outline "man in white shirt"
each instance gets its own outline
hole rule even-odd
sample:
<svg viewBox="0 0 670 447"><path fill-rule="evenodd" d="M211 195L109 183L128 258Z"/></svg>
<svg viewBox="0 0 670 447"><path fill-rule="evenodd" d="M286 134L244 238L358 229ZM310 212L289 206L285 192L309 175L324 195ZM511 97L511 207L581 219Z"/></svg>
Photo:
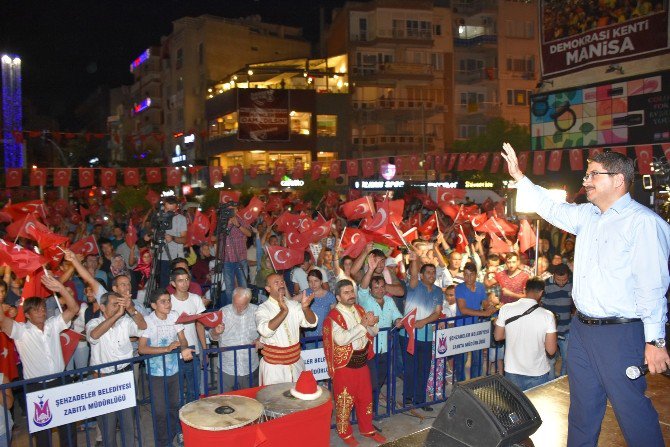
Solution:
<svg viewBox="0 0 670 447"><path fill-rule="evenodd" d="M14 341L22 361L24 379L30 379L63 372L65 368L60 341L60 333L69 327L70 323L79 311L79 305L64 285L54 278L46 275L42 277L42 282L49 290L62 295L65 301L65 308L63 313L47 319L45 299L37 297L26 298L23 305L25 315L28 321L24 323L17 322L5 316L4 312L0 312L0 329ZM76 429L74 424L69 424L58 427L60 446L76 446ZM51 380L44 383L38 382L29 384L25 387L27 392L60 386L63 382L59 380ZM35 434L36 445L50 445L51 434L50 430L44 430Z"/></svg>
<svg viewBox="0 0 670 447"><path fill-rule="evenodd" d="M170 260L184 256L183 245L186 241L187 227L187 221L185 217L179 213L179 206L177 198L173 196L163 198L163 204L165 213L174 213L171 219L171 228L165 231L164 237L166 250L162 250L159 254L160 278L160 282L159 286L162 288L167 286L170 280Z"/></svg>
<svg viewBox="0 0 670 447"><path fill-rule="evenodd" d="M114 292L109 292L102 295L100 300L101 316L90 320L86 326L86 333L93 352L91 359L91 366L130 359L133 357L133 348L129 337L139 337L147 326L142 314L134 307L129 296L125 298ZM98 424L102 433L102 437L105 446L116 447L116 426L118 421L120 425L121 445L133 447L135 443L135 425L134 408L129 408L119 411L105 414L98 417ZM114 366L104 367L99 370L100 377L110 374L132 370L132 364L119 364Z"/></svg>
<svg viewBox="0 0 670 447"><path fill-rule="evenodd" d="M186 387L185 403L191 402L198 399L200 390L199 385L199 377L201 373L200 361L201 348L207 348L204 326L198 320L184 325L184 332L188 345L196 347L193 356L193 362L185 362L180 359L180 373ZM170 277L170 283L176 291L171 295L172 309L180 316L184 313L188 315L196 315L204 312L205 308L200 296L189 292L190 281L191 279L188 271L181 268L177 268L172 271Z"/></svg>
<svg viewBox="0 0 670 447"><path fill-rule="evenodd" d="M303 292L299 301L291 300L287 293L286 284L282 275L275 273L268 276L266 280L266 289L269 295L268 300L258 306L255 318L258 332L261 336L260 340L263 345L263 358L260 362L259 373L259 385L266 385L289 382L296 382L300 374L304 369L304 364L300 356L300 328L313 328L317 326L318 318L309 307L314 297Z"/></svg>
<svg viewBox="0 0 670 447"><path fill-rule="evenodd" d="M255 322L255 316L258 306L250 304L251 296L251 289L239 287L233 291L231 304L225 306L221 309L223 316L223 323L212 329L210 333L213 339L218 338L219 348L253 344L256 348L243 349L236 352L222 348L222 372L223 386L222 393L236 389L247 388L258 385L258 374L259 360L257 349L262 348Z"/></svg>
<svg viewBox="0 0 670 447"><path fill-rule="evenodd" d="M553 313L538 306L543 293L545 282L537 277L528 280L526 284L526 297L504 305L500 310L495 326L494 336L497 341L506 339L505 377L524 390L546 383L549 379L549 372L550 366L548 356L554 355L557 349L557 339L555 319Z"/></svg>

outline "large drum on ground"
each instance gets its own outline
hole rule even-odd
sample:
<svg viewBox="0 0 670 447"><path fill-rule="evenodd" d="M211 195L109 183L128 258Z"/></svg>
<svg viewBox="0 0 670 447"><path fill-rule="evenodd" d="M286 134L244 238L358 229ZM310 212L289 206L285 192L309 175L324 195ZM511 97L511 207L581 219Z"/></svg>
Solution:
<svg viewBox="0 0 670 447"><path fill-rule="evenodd" d="M179 416L182 423L197 430L212 431L218 431L234 429L260 421L264 410L263 406L258 400L243 396L229 395L219 395L201 399L187 404L180 409Z"/></svg>
<svg viewBox="0 0 670 447"><path fill-rule="evenodd" d="M317 407L330 400L331 396L330 392L324 387L320 387L322 391L318 398L311 400L304 400L294 397L290 391L295 385L295 383L281 383L267 386L257 392L256 399L263 405L264 409L262 421L266 421L300 411Z"/></svg>

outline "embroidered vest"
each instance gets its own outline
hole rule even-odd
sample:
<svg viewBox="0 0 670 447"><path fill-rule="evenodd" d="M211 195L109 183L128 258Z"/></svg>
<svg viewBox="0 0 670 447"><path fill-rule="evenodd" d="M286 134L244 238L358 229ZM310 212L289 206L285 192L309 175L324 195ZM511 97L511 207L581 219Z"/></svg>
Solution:
<svg viewBox="0 0 670 447"><path fill-rule="evenodd" d="M345 320L342 314L337 308L332 308L324 320L323 331L323 342L324 352L328 368L328 375L332 378L336 369L346 367L350 360L354 350L351 343L343 346L337 345L334 341L332 331L334 325L338 325L345 330L349 329ZM367 346L367 360L373 359L374 355L372 344L374 338L368 332L366 335L368 341ZM361 319L365 313L365 310L357 304L353 304Z"/></svg>

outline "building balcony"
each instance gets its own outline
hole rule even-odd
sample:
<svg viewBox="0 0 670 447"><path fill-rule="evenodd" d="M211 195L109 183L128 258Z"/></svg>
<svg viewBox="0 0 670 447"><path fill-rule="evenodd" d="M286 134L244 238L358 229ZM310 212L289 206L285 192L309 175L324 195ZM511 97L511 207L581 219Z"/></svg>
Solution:
<svg viewBox="0 0 670 447"><path fill-rule="evenodd" d="M519 72L521 71L511 71L506 74L508 75L509 79L520 79L532 81L537 79L537 76L535 72L531 71Z"/></svg>
<svg viewBox="0 0 670 447"><path fill-rule="evenodd" d="M494 67L488 67L484 68L475 70L457 70L455 73L455 79L456 83L465 84L472 84L485 81L492 81L498 79L498 69Z"/></svg>
<svg viewBox="0 0 670 447"><path fill-rule="evenodd" d="M499 103L487 102L479 102L481 103L458 104L456 107L456 115L482 115L490 117L499 116L501 112L501 108Z"/></svg>
<svg viewBox="0 0 670 447"><path fill-rule="evenodd" d="M457 0L452 3L453 12L456 13L467 16L471 16L477 14L487 11L493 11L497 10L498 6L498 0Z"/></svg>
<svg viewBox="0 0 670 447"><path fill-rule="evenodd" d="M462 47L469 48L481 46L484 47L489 47L497 45L497 34L481 34L476 36L468 37L458 37L454 38L454 47Z"/></svg>
<svg viewBox="0 0 670 447"><path fill-rule="evenodd" d="M395 80L397 79L414 80L433 80L433 69L431 65L425 64L408 63L402 62L388 62L390 63L358 65L352 66L352 78L359 81L363 81L367 80L372 81L391 78Z"/></svg>
<svg viewBox="0 0 670 447"><path fill-rule="evenodd" d="M355 137L352 138L352 144L354 148L361 147L395 145L419 145L423 144L424 136L413 134L380 134L371 136ZM425 139L426 145L432 145L435 140L435 135L425 135Z"/></svg>
<svg viewBox="0 0 670 447"><path fill-rule="evenodd" d="M433 101L403 99L385 98L378 98L380 99L367 101L357 100L352 101L352 108L355 110L382 110L419 111L423 108L424 111L442 110L444 106Z"/></svg>
<svg viewBox="0 0 670 447"><path fill-rule="evenodd" d="M432 45L433 41L433 37L432 30L406 29L378 29L369 31L365 33L351 34L349 39L353 42L360 44L370 43L371 44L386 42L390 42L401 43L405 42L415 44L423 44Z"/></svg>

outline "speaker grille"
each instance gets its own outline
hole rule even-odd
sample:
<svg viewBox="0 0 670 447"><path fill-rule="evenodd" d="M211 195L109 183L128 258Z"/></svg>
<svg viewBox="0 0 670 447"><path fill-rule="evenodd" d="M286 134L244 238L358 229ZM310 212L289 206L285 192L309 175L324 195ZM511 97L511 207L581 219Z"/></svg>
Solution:
<svg viewBox="0 0 670 447"><path fill-rule="evenodd" d="M478 400L485 406L486 406L499 422L508 432L524 427L534 420L534 415L529 412L528 409L513 391L501 381L500 376L493 375L479 380L464 384L463 388L469 389Z"/></svg>

